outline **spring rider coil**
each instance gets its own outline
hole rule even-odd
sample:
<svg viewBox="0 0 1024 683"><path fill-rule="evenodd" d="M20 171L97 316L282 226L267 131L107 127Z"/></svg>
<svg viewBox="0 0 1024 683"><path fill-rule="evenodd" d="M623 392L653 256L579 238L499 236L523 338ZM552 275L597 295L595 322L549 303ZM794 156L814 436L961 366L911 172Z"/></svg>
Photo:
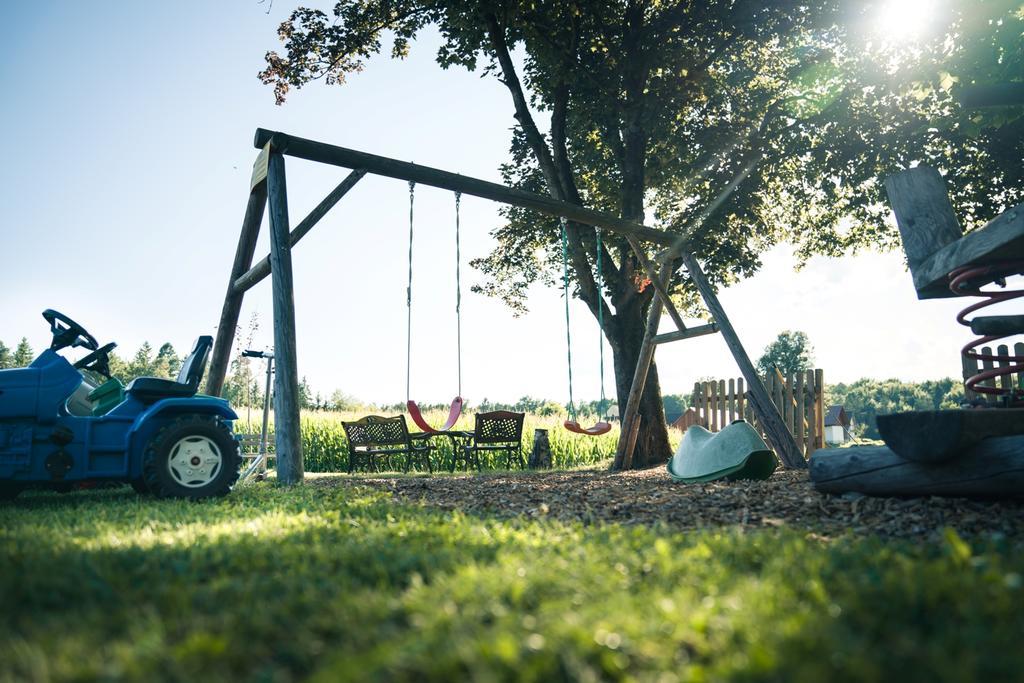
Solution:
<svg viewBox="0 0 1024 683"><path fill-rule="evenodd" d="M1024 274L1024 259L999 263L957 268L949 274L949 288L954 295L982 297L982 300L966 307L956 317L957 321L981 336L965 345L961 352L965 361L964 367L982 367L980 371L965 378L965 391L993 397L998 405L1004 407L1024 407L1024 389L1019 380L1015 386L1013 377L1024 370L1024 356L1009 352L1009 346L1003 346L994 353L982 346L1024 333L1024 316L968 316L986 308L1024 297L1024 289L1006 289L1008 277ZM972 405L992 405L985 400L975 400ZM999 290L983 289L991 285L999 286Z"/></svg>

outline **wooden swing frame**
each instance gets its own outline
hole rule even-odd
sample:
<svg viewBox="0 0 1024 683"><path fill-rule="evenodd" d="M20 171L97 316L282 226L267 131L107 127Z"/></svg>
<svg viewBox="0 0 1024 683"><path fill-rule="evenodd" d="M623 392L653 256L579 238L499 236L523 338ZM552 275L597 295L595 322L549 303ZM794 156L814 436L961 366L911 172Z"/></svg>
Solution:
<svg viewBox="0 0 1024 683"><path fill-rule="evenodd" d="M523 190L433 168L258 128L253 145L260 151L254 164L247 205L227 288L210 365L206 393L217 396L222 392L244 294L268 276L272 276L273 322L276 369L274 403L278 480L285 484L300 483L305 476L299 425L299 402L294 295L291 250L366 173L403 180L521 207L599 228L625 237L654 285L657 293L650 307L639 358L623 418L614 467L627 470L631 465L639 427L639 404L655 349L659 344L720 332L747 382L752 408L785 467L806 469L806 464L749 358L705 274L682 237L604 213ZM292 231L289 224L284 156L353 169ZM678 264L684 265L714 319L711 324L687 328L667 293L667 286ZM264 214L269 207L270 254L253 266L256 244ZM656 259L661 268L656 270L639 244L643 241L666 247ZM658 335L658 325L666 308L678 330ZM747 175L741 174L728 192Z"/></svg>

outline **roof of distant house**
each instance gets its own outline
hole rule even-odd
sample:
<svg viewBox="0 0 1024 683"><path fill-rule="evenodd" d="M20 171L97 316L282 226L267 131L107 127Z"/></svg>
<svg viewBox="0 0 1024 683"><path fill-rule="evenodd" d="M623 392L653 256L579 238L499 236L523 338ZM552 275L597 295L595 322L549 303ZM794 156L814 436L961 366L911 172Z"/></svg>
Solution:
<svg viewBox="0 0 1024 683"><path fill-rule="evenodd" d="M834 405L829 407L824 419L824 426L836 426L849 427L850 422L848 416L845 411L843 406L839 405Z"/></svg>

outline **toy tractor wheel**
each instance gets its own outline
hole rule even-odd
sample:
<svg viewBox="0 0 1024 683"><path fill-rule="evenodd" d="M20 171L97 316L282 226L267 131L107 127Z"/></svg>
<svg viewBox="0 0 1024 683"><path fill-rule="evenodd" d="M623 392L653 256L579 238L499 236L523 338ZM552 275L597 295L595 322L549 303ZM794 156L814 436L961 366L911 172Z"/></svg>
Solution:
<svg viewBox="0 0 1024 683"><path fill-rule="evenodd" d="M144 481L148 491L160 497L202 498L226 495L238 478L241 461L238 443L227 426L215 418L203 416L185 416L161 429L146 447L143 464Z"/></svg>
<svg viewBox="0 0 1024 683"><path fill-rule="evenodd" d="M134 491L140 495L146 495L150 493L148 486L147 486L144 478L137 478L129 481L130 486Z"/></svg>

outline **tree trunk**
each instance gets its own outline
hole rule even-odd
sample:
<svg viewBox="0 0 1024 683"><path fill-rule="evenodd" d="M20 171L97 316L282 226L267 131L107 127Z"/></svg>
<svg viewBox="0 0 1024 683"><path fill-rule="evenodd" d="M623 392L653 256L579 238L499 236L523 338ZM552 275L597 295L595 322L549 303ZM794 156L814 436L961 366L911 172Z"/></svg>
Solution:
<svg viewBox="0 0 1024 683"><path fill-rule="evenodd" d="M663 464L668 461L672 454L661 396L660 382L656 363L652 361L639 406L640 426L631 467L633 469L642 469ZM613 354L617 402L621 418L626 406L642 344L647 306L636 305L621 310L616 316L619 323L616 327L619 338L609 339Z"/></svg>

